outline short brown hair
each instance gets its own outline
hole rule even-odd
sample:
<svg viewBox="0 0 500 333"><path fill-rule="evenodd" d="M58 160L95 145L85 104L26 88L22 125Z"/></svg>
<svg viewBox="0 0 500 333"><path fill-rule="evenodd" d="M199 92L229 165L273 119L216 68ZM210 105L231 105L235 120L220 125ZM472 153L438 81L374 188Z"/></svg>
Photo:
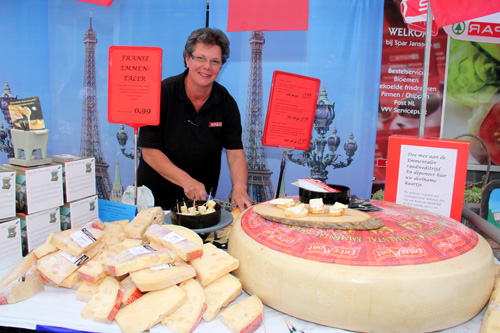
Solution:
<svg viewBox="0 0 500 333"><path fill-rule="evenodd" d="M229 41L226 35L220 29L208 28L201 28L196 30L191 33L186 42L184 51L183 52L183 57L185 66L187 65L185 60L187 55L191 55L194 50L197 43L200 42L209 45L217 45L221 48L222 64L226 62L229 57L230 50L229 45Z"/></svg>

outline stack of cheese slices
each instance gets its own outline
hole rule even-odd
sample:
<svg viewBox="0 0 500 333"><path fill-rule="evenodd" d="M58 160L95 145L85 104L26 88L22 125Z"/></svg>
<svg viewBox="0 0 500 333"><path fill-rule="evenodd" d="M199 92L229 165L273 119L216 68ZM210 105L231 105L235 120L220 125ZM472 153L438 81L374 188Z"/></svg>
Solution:
<svg viewBox="0 0 500 333"><path fill-rule="evenodd" d="M166 325L172 332L192 332L202 320L211 321L221 312L221 321L233 332L253 332L262 324L263 306L258 296L252 296L236 304L231 304L242 292L242 286L239 280L230 273L239 267L239 261L210 243L206 243L193 231L180 226L163 225L164 212L158 207L141 210L130 223L126 220L102 223L98 218L82 228L71 229L49 236L45 244L34 250L0 282L0 304L9 304L22 301L44 290L47 285L76 290L75 301L87 302L81 313L82 317L105 323L116 322L123 332L144 332L158 324Z"/></svg>

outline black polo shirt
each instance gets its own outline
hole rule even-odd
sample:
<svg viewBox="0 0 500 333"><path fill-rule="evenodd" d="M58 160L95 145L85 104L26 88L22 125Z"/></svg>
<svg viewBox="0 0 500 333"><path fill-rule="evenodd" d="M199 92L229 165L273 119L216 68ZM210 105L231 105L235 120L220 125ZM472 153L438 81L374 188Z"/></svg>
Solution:
<svg viewBox="0 0 500 333"><path fill-rule="evenodd" d="M138 146L159 149L177 166L186 172L192 177L204 184L207 192L215 196L219 179L222 149L243 149L241 137L242 133L241 120L238 107L234 99L222 85L214 82L210 96L201 109L197 112L185 93L184 78L189 69L182 74L162 80L161 89L161 101L160 122L158 126L142 126L139 131ZM155 198L155 205L167 209L185 197L183 189L162 177L141 158L138 170L138 186L146 185L152 191Z"/></svg>

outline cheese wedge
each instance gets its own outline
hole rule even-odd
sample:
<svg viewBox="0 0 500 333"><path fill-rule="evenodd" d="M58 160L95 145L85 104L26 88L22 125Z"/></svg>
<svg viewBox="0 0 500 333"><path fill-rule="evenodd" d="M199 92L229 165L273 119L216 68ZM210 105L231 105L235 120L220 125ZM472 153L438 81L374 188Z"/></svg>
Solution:
<svg viewBox="0 0 500 333"><path fill-rule="evenodd" d="M79 256L84 253L88 252L88 251L99 243L100 243L103 236L103 231L93 228L72 228L53 235L51 242L59 249L68 253L73 256Z"/></svg>
<svg viewBox="0 0 500 333"><path fill-rule="evenodd" d="M123 293L120 288L119 282L115 278L107 276L100 285L96 293L91 297L90 301L86 304L81 313L82 318L88 319L91 318L96 321L105 323L113 321L119 309L123 295Z"/></svg>
<svg viewBox="0 0 500 333"><path fill-rule="evenodd" d="M100 252L104 244L100 241L98 245L92 248L86 253L79 256L73 256L66 252L60 250L45 256L39 259L37 264L37 268L45 279L56 285L58 285L71 274L75 271L88 260L92 258Z"/></svg>
<svg viewBox="0 0 500 333"><path fill-rule="evenodd" d="M225 326L226 326L234 333L251 333L257 330L263 322L263 305L260 299L255 295L253 295L248 298L236 304L229 307L221 313L221 320Z"/></svg>
<svg viewBox="0 0 500 333"><path fill-rule="evenodd" d="M205 287L205 291L207 308L203 315L203 319L206 321L211 321L217 316L221 309L236 299L242 292L242 286L239 279L230 274L226 274Z"/></svg>
<svg viewBox="0 0 500 333"><path fill-rule="evenodd" d="M88 261L77 270L78 277L83 280L91 282L95 282L105 277L106 273L102 264L103 261L107 258L115 256L126 249L122 247L113 247L105 249L92 259Z"/></svg>
<svg viewBox="0 0 500 333"><path fill-rule="evenodd" d="M188 333L193 332L200 322L202 318L203 314L206 309L205 296L205 292L199 283L194 279L189 279L179 284L180 289L186 294L187 300L185 303L172 313L167 316L160 322L174 332L179 333Z"/></svg>
<svg viewBox="0 0 500 333"><path fill-rule="evenodd" d="M163 318L173 312L184 303L187 298L184 292L177 286L175 285L168 288L149 292L130 304L119 310L115 320L121 329L123 333L138 333L148 330L152 327L161 322Z"/></svg>
<svg viewBox="0 0 500 333"><path fill-rule="evenodd" d="M97 293L100 284L105 280L103 279L100 280L95 282L83 281L79 287L76 291L76 299L83 302L88 302L95 293Z"/></svg>
<svg viewBox="0 0 500 333"><path fill-rule="evenodd" d="M294 206L286 208L284 212L285 216L288 217L303 217L307 215L308 215L309 211L308 210L303 203L301 203Z"/></svg>
<svg viewBox="0 0 500 333"><path fill-rule="evenodd" d="M177 259L172 262L135 271L130 273L131 278L135 285L143 292L161 289L163 289L182 282L188 279L196 276L196 271L192 266L187 264L182 259Z"/></svg>
<svg viewBox="0 0 500 333"><path fill-rule="evenodd" d="M130 272L171 262L177 257L176 253L165 247L157 245L145 245L128 249L127 249L115 256L105 259L102 263L104 269L107 274L114 276L120 276Z"/></svg>
<svg viewBox="0 0 500 333"><path fill-rule="evenodd" d="M97 217L93 219L84 225L85 228L93 228L101 230L104 230L105 228L105 224L102 220Z"/></svg>
<svg viewBox="0 0 500 333"><path fill-rule="evenodd" d="M50 233L46 240L44 244L33 250L34 255L38 258L40 258L50 253L52 253L58 250L58 249L51 241L54 234Z"/></svg>
<svg viewBox="0 0 500 333"><path fill-rule="evenodd" d="M190 261L191 265L195 268L196 272L197 280L205 287L220 277L238 268L239 264L239 260L233 257L225 251L218 248L211 243L205 243L203 246L203 256Z"/></svg>
<svg viewBox="0 0 500 333"><path fill-rule="evenodd" d="M120 283L121 288L123 292L123 294L122 305L125 306L131 303L139 298L143 295L142 291L134 284L130 275L123 279Z"/></svg>
<svg viewBox="0 0 500 333"><path fill-rule="evenodd" d="M124 232L125 236L129 238L142 239L147 228L152 224L162 224L165 214L161 207L154 207L141 210L129 224L124 228Z"/></svg>
<svg viewBox="0 0 500 333"><path fill-rule="evenodd" d="M32 251L0 281L0 305L11 304L19 302L29 298L43 291L44 289L44 285L36 266L36 257Z"/></svg>
<svg viewBox="0 0 500 333"><path fill-rule="evenodd" d="M78 289L78 288L80 285L82 280L79 278L76 271L74 271L57 286L69 289Z"/></svg>
<svg viewBox="0 0 500 333"><path fill-rule="evenodd" d="M145 237L152 242L160 243L164 246L176 251L177 255L185 261L193 260L203 255L203 250L201 238L200 239L201 242L193 242L189 240L181 234L163 226L157 224L153 224L145 231ZM187 228L179 227L186 230L184 233L188 232L195 233Z"/></svg>

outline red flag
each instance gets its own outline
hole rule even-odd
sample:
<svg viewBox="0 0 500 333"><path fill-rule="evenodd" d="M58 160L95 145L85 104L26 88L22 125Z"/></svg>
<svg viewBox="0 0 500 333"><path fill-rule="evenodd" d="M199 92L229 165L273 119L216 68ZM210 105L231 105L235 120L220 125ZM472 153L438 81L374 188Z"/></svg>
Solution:
<svg viewBox="0 0 500 333"><path fill-rule="evenodd" d="M309 1L305 0L229 0L227 32L238 31L269 31L292 30L308 30L308 23Z"/></svg>
<svg viewBox="0 0 500 333"><path fill-rule="evenodd" d="M114 0L75 0L77 1L86 2L88 3L100 5L108 7L111 5Z"/></svg>
<svg viewBox="0 0 500 333"><path fill-rule="evenodd" d="M500 12L500 1L496 0L476 0L472 1L468 0L429 0L435 20L438 26L441 27L477 18Z"/></svg>

